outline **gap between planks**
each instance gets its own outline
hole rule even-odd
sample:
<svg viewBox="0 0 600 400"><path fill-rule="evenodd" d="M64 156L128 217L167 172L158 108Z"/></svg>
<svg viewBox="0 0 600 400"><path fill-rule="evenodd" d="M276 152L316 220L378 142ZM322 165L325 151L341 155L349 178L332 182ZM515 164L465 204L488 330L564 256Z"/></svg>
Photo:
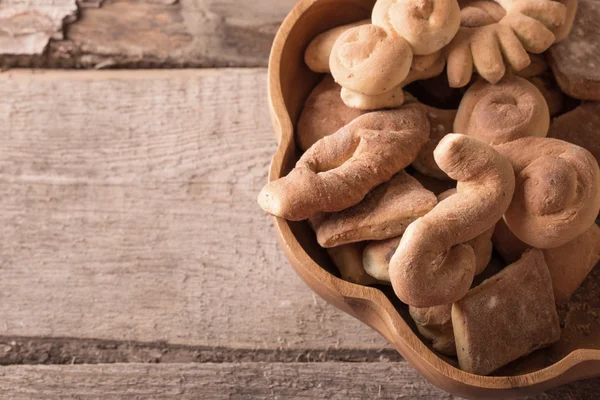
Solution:
<svg viewBox="0 0 600 400"><path fill-rule="evenodd" d="M311 349L307 350L297 349L241 349L218 347L177 345L166 343L148 343L69 338L46 338L0 337L0 365L22 365L45 364L59 365L74 364L146 363L229 363L238 362L303 363L326 362L400 362L404 360L396 350L383 348L378 350L360 349Z"/></svg>

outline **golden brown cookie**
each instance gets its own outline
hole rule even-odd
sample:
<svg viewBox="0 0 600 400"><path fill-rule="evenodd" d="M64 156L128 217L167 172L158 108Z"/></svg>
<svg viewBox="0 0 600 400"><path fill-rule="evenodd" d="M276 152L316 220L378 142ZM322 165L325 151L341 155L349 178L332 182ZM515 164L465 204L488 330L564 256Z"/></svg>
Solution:
<svg viewBox="0 0 600 400"><path fill-rule="evenodd" d="M445 59L440 51L431 55L425 56L415 56L408 75L399 85L390 90L380 94L373 95L369 95L353 91L346 88L342 89L341 94L342 100L347 106L367 111L388 108L393 108L401 106L405 101L405 96L403 91L404 87L413 82L439 75L443 72L445 65Z"/></svg>
<svg viewBox="0 0 600 400"><path fill-rule="evenodd" d="M452 305L452 320L460 369L467 372L480 375L487 375L510 362L555 342L560 339L560 325L554 302L551 278L541 250L530 250L517 262L509 266L477 287L469 291L464 298Z"/></svg>
<svg viewBox="0 0 600 400"><path fill-rule="evenodd" d="M509 161L488 145L474 138L458 134L451 134L444 137L440 142L434 153L435 160L442 170L458 182L457 193L440 202L435 208L423 217L418 219L409 226L403 236L399 246L390 263L390 276L394 290L399 299L409 305L421 308L451 303L463 297L472 283L476 267L476 259L473 249L463 243L473 239L492 228L505 212L511 201L515 184L514 173Z"/></svg>
<svg viewBox="0 0 600 400"><path fill-rule="evenodd" d="M434 208L437 203L436 195L427 190L415 179L402 170L390 180L376 188L365 197L363 201L354 206L339 212L324 215L313 223L319 244L326 248L339 246L344 244L370 240L383 240L402 235L408 225Z"/></svg>
<svg viewBox="0 0 600 400"><path fill-rule="evenodd" d="M465 244L473 248L475 254L476 260L475 276L481 274L486 268L492 258L493 246L491 239L494 232L494 227L492 227L475 238L469 241L465 242ZM437 197L439 203L453 195L457 194L457 189L451 189L441 193Z"/></svg>
<svg viewBox="0 0 600 400"><path fill-rule="evenodd" d="M345 88L354 92L370 95L377 95L391 90L400 84L408 75L412 62L413 54L409 43L401 37L394 35L390 32L376 25L362 25L345 31L336 41L333 47L330 58L330 68L335 81Z"/></svg>
<svg viewBox="0 0 600 400"><path fill-rule="evenodd" d="M492 85L481 78L467 90L458 109L454 125L454 131L475 137L491 145L497 145L527 136L546 137L550 122L548 106L543 96L535 86L525 79L515 76L506 76L498 84Z"/></svg>
<svg viewBox="0 0 600 400"><path fill-rule="evenodd" d="M573 28L566 39L552 47L548 53L548 59L557 81L562 91L572 97L587 100L600 100L600 23L600 3L596 0L580 0L576 15Z"/></svg>
<svg viewBox="0 0 600 400"><path fill-rule="evenodd" d="M327 249L328 254L340 273L341 278L349 282L361 285L368 285L375 284L376 280L366 273L362 263L362 252L365 246L365 243L355 243Z"/></svg>
<svg viewBox="0 0 600 400"><path fill-rule="evenodd" d="M491 83L496 83L505 75L507 63L515 71L520 71L530 64L528 53L540 53L548 49L555 42L555 37L551 30L559 28L565 22L566 10L565 6L557 2L549 0L501 0L496 2L503 6L506 13L499 21L489 24L498 16L485 12L478 12L464 18L466 26L461 26L458 33L446 49L448 79L452 87L461 87L466 85L470 80L475 68L481 77ZM481 7L472 4L469 9Z"/></svg>
<svg viewBox="0 0 600 400"><path fill-rule="evenodd" d="M596 160L590 152L580 147L557 139L547 138L526 137L495 147L498 152L510 160L516 175L516 188L512 202L505 214L504 218L511 231L521 240L531 246L543 249L561 246L581 235L594 223L600 209L600 169Z"/></svg>
<svg viewBox="0 0 600 400"><path fill-rule="evenodd" d="M378 0L373 9L372 18L373 24L383 27L408 41L415 55L426 55L438 51L451 41L459 27L460 21L460 9L456 0Z"/></svg>
<svg viewBox="0 0 600 400"><path fill-rule="evenodd" d="M336 84L331 76L327 75L323 79L315 88L311 93L305 103L304 107L297 124L296 135L296 140L300 148L305 151L319 140L326 136L331 135L363 114L365 112L348 107L345 105L340 96L341 86Z"/></svg>
<svg viewBox="0 0 600 400"><path fill-rule="evenodd" d="M320 212L338 212L359 203L374 188L387 181L394 175L412 163L429 136L429 123L423 110L415 104L392 110L375 112L363 115L333 134L325 137L317 142L300 158L295 167L287 176L271 182L263 188L258 197L259 206L272 215L295 221L304 220Z"/></svg>

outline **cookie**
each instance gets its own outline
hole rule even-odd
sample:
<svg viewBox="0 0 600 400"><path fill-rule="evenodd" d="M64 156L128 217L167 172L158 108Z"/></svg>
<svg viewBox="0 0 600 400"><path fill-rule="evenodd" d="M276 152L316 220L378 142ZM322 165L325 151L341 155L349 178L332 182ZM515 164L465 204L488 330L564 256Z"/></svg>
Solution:
<svg viewBox="0 0 600 400"><path fill-rule="evenodd" d="M296 138L298 145L302 150L306 150L319 140L326 136L333 134L363 114L365 112L346 106L343 102L340 95L342 89L333 79L330 75L326 75L323 79L315 88L311 93L305 103L304 107L297 124L296 134Z"/></svg>
<svg viewBox="0 0 600 400"><path fill-rule="evenodd" d="M530 250L517 262L508 266L499 273L486 281L476 288L469 291L463 299L453 304L452 319L460 368L467 372L480 375L487 375L510 362L560 340L560 325L555 305L550 274L541 250Z"/></svg>
<svg viewBox="0 0 600 400"><path fill-rule="evenodd" d="M600 100L600 2L596 0L579 0L579 5L575 17L574 26L569 35L565 40L551 47L548 53L548 60L557 81L562 91L572 97L587 100Z"/></svg>
<svg viewBox="0 0 600 400"><path fill-rule="evenodd" d="M438 203L435 195L422 187L418 181L402 170L388 182L378 187L367 195L363 201L354 206L339 212L324 215L319 221L312 221L320 245L326 248L339 246L345 244L368 240L383 240L401 235L410 223L429 212Z"/></svg>

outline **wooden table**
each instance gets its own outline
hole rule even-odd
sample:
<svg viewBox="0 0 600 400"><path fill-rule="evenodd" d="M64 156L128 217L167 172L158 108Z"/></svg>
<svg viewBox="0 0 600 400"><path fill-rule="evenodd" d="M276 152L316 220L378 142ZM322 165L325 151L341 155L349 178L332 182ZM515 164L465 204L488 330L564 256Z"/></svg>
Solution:
<svg viewBox="0 0 600 400"><path fill-rule="evenodd" d="M271 221L258 207L254 198L266 180L267 166L276 145L269 121L266 97L266 63L272 36L295 0L145 0L134 1L68 0L0 1L0 64L9 67L88 68L84 70L9 69L0 74L0 313L0 387L1 399L278 398L391 398L452 399L419 376L378 334L317 298L296 276L278 247ZM565 386L538 397L542 399L597 399L600 395L600 379ZM159 67L163 70L103 70L107 67L138 68ZM181 69L177 67L217 67L221 69Z"/></svg>

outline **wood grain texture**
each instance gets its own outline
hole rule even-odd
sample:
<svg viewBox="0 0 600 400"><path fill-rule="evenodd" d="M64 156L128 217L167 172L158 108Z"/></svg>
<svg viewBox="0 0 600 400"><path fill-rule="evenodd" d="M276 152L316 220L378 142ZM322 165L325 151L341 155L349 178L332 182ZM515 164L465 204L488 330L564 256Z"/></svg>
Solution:
<svg viewBox="0 0 600 400"><path fill-rule="evenodd" d="M280 363L162 364L158 365L126 364L55 366L16 366L0 368L0 390L7 399L19 400L84 399L126 400L133 399L251 399L263 398L274 399L375 399L396 399L449 400L458 398L442 391L429 384L405 362L393 363ZM598 381L591 380L561 387L534 398L538 400L596 400Z"/></svg>
<svg viewBox="0 0 600 400"><path fill-rule="evenodd" d="M0 250L0 336L38 336L87 338L252 349L309 349L346 348L377 349L389 346L378 334L317 298L295 275L278 246L271 219L261 212L255 198L263 184L275 144L266 103L266 71L248 70L37 72L14 70L0 75L0 98L11 100L0 103Z"/></svg>
<svg viewBox="0 0 600 400"><path fill-rule="evenodd" d="M75 21L77 9L76 0L55 0L51 1L43 0L2 0L0 4L0 54L38 55L42 53L51 39L63 40L63 24Z"/></svg>
<svg viewBox="0 0 600 400"><path fill-rule="evenodd" d="M249 67L266 66L272 41L280 23L296 2L296 0L270 0L266 1L238 0L190 0L168 1L140 0L104 1L99 8L81 7L77 21L66 28L66 38L52 41L44 55L22 57L8 56L0 57L0 65L28 67L60 67L93 68L120 67L211 67L240 66ZM12 53L0 45L0 55Z"/></svg>

